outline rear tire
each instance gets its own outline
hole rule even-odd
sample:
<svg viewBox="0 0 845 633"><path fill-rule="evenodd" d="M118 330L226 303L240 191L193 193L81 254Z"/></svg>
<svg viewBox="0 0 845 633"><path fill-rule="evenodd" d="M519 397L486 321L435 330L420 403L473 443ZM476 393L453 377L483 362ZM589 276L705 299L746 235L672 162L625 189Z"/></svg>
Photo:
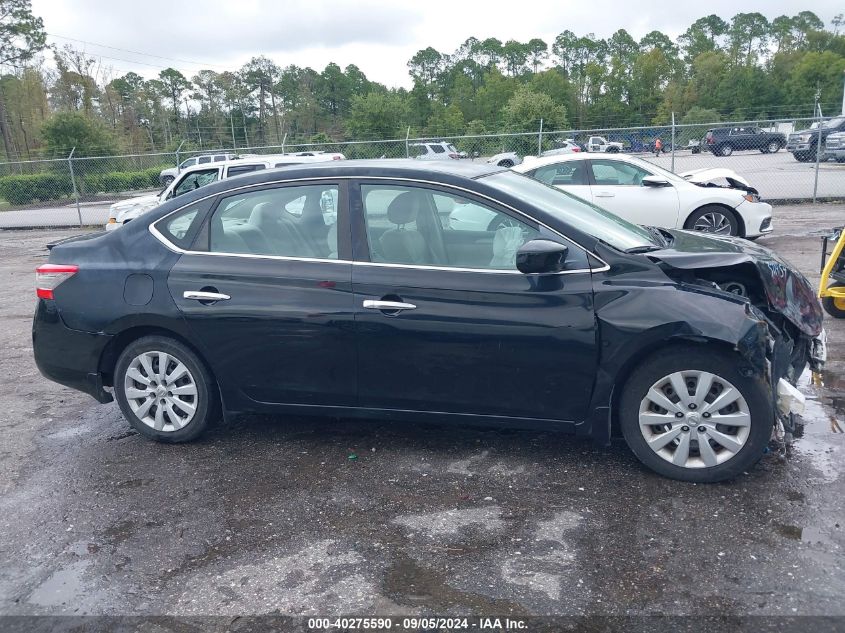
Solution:
<svg viewBox="0 0 845 633"><path fill-rule="evenodd" d="M499 162L498 165L499 166L503 167L510 168L514 166L514 162L510 159L506 159Z"/></svg>
<svg viewBox="0 0 845 633"><path fill-rule="evenodd" d="M741 236L740 225L735 213L731 210L718 205L705 205L692 213L686 221L684 225L685 229L720 235Z"/></svg>
<svg viewBox="0 0 845 633"><path fill-rule="evenodd" d="M813 149L806 152L796 152L793 154L795 159L799 162L810 162L815 154L815 150Z"/></svg>
<svg viewBox="0 0 845 633"><path fill-rule="evenodd" d="M725 157L731 156L733 152L733 148L730 144L726 144L721 146L718 150L718 155Z"/></svg>
<svg viewBox="0 0 845 633"><path fill-rule="evenodd" d="M782 147L780 143L776 141L771 141L762 151L765 153L775 153L779 151Z"/></svg>
<svg viewBox="0 0 845 633"><path fill-rule="evenodd" d="M746 363L736 354L719 350L684 347L656 353L636 368L623 388L619 408L621 429L628 445L641 462L659 474L671 478L689 482L710 483L733 478L758 462L771 437L774 421L770 389L762 378L743 376ZM685 394L673 390L675 385L687 390ZM667 407L663 408L654 401L662 401ZM701 396L697 392L700 385L702 389Z"/></svg>
<svg viewBox="0 0 845 633"><path fill-rule="evenodd" d="M141 434L153 440L169 443L188 442L200 436L218 415L219 402L213 378L199 357L184 344L165 336L145 336L129 344L119 357L114 371L114 393L121 410L131 426Z"/></svg>
<svg viewBox="0 0 845 633"><path fill-rule="evenodd" d="M822 300L822 304L825 311L831 316L835 318L841 319L845 318L845 299L832 297L824 297ZM845 288L845 286L840 284L829 286L831 288Z"/></svg>

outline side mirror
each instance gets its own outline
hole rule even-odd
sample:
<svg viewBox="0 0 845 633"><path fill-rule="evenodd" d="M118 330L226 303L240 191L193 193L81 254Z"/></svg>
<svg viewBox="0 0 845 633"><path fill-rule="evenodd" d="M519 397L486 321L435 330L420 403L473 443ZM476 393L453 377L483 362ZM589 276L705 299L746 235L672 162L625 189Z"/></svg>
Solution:
<svg viewBox="0 0 845 633"><path fill-rule="evenodd" d="M643 177L642 181L642 185L648 187L666 187L671 186L671 183L666 179L659 176L650 175Z"/></svg>
<svg viewBox="0 0 845 633"><path fill-rule="evenodd" d="M516 266L519 271L525 274L557 273L563 270L568 253L568 246L553 241L542 239L536 239L526 242L516 253Z"/></svg>

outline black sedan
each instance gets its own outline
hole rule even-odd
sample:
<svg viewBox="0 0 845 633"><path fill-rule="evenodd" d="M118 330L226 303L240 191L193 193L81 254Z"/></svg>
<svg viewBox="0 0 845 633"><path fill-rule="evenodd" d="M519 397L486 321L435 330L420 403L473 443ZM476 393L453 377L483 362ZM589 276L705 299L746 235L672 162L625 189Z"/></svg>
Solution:
<svg viewBox="0 0 845 633"><path fill-rule="evenodd" d="M806 365L822 362L821 309L806 279L768 250L741 240L638 227L554 188L505 169L462 162L348 161L264 171L219 182L168 202L115 232L80 237L56 245L37 273L37 306L33 328L34 354L40 370L47 378L86 392L104 404L116 398L129 423L147 438L178 443L198 437L215 419L249 411L464 423L477 422L557 429L606 443L620 433L641 461L665 476L699 482L723 480L747 469L760 458L774 434L798 431L795 411L801 395L791 386ZM494 217L486 231L452 228L448 215L458 208Z"/></svg>

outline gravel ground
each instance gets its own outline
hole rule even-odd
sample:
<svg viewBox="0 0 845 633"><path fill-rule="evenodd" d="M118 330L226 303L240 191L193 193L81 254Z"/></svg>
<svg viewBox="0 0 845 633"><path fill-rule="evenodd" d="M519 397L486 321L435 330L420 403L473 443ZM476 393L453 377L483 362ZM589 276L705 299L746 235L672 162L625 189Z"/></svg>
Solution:
<svg viewBox="0 0 845 633"><path fill-rule="evenodd" d="M344 420L243 417L188 446L152 444L131 431L114 404L106 405L42 379L32 361L30 322L34 304L32 269L46 258L45 243L74 231L0 231L0 404L0 615L219 615L286 614L570 616L646 616L655 614L709 616L845 616L844 436L836 425L845 426L845 323L827 320L831 356L823 387L801 386L809 398L807 435L797 442L786 459L771 454L738 480L718 485L691 485L663 479L642 468L622 443L600 450L590 443L551 433L444 427ZM820 230L845 222L841 205L778 207L775 234L758 242L777 250L817 282Z"/></svg>

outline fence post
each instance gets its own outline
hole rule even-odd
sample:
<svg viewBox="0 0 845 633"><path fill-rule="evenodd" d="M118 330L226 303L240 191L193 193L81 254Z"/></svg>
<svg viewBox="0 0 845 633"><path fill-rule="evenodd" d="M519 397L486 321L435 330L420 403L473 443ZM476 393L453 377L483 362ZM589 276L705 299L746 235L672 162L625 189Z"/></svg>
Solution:
<svg viewBox="0 0 845 633"><path fill-rule="evenodd" d="M237 148L235 134L233 119L230 109L230 119L231 131L233 143L233 150L236 150Z"/></svg>
<svg viewBox="0 0 845 633"><path fill-rule="evenodd" d="M410 158L409 151L409 144L410 126L408 126L406 131L405 144L406 154L406 158Z"/></svg>
<svg viewBox="0 0 845 633"><path fill-rule="evenodd" d="M676 113L672 112L671 121L671 168L670 170L673 174L675 170L675 143L676 135L675 118L675 114Z"/></svg>
<svg viewBox="0 0 845 633"><path fill-rule="evenodd" d="M543 123L543 118L541 118L540 121L538 136L538 155L539 157L542 153L542 145Z"/></svg>
<svg viewBox="0 0 845 633"><path fill-rule="evenodd" d="M70 153L68 157L68 162L72 185L78 215L79 225L81 229L83 227L83 223L77 187L75 181L75 177L73 167L73 155L75 151L75 146Z"/></svg>
<svg viewBox="0 0 845 633"><path fill-rule="evenodd" d="M821 150L822 136L821 138L822 123L821 112L819 107L817 122L818 120L817 135L817 141L814 183L812 203L816 204L817 200L818 181L819 175Z"/></svg>
<svg viewBox="0 0 845 633"><path fill-rule="evenodd" d="M185 141L183 140L177 148L175 153L176 157L176 162L177 174L181 172L180 165L181 164L180 157L180 151Z"/></svg>

